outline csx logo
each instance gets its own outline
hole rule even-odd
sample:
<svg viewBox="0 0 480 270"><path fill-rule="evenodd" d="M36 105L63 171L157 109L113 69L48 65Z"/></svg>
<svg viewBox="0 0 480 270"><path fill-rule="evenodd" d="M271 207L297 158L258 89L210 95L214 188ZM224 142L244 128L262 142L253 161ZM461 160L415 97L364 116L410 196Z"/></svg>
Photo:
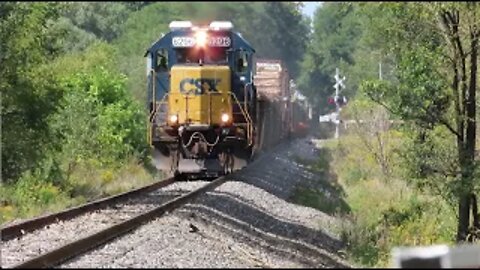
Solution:
<svg viewBox="0 0 480 270"><path fill-rule="evenodd" d="M200 78L196 79L192 78L186 78L180 81L180 92L183 94L188 94L201 95L207 93L207 92L212 93L219 93L219 92L217 88L218 83L222 80L218 79Z"/></svg>

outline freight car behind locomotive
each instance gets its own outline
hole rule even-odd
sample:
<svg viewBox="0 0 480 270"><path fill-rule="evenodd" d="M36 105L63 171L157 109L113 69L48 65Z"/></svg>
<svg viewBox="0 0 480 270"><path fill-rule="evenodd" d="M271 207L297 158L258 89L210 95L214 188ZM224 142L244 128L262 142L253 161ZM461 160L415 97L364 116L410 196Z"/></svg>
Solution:
<svg viewBox="0 0 480 270"><path fill-rule="evenodd" d="M292 137L297 138L301 138L307 136L310 130L310 123L311 119L309 117L308 110L309 110L308 106L304 102L297 100L296 100L291 103L292 109L292 129L291 133Z"/></svg>
<svg viewBox="0 0 480 270"><path fill-rule="evenodd" d="M290 137L292 122L292 113L290 100L291 96L289 82L289 72L285 65L281 60L273 59L256 59L255 64L254 84L257 90L257 125L256 129L257 133L256 146L257 149L266 150L276 145L282 141Z"/></svg>

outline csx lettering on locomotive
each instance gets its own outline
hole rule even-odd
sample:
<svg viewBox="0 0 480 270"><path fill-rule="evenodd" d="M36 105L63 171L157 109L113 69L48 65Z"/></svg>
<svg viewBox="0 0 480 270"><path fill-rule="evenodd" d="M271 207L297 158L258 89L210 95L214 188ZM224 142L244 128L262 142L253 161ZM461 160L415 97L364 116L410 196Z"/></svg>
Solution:
<svg viewBox="0 0 480 270"><path fill-rule="evenodd" d="M208 92L212 94L219 93L217 86L218 84L221 80L220 79L202 78L196 78L198 79L190 78L185 78L180 81L180 92L183 94L187 94L202 95Z"/></svg>

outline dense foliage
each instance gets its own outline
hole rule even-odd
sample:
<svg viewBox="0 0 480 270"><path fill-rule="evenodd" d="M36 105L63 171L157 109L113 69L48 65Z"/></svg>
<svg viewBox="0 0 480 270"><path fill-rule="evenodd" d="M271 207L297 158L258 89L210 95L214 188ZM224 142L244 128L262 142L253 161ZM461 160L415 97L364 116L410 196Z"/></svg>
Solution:
<svg viewBox="0 0 480 270"><path fill-rule="evenodd" d="M335 165L343 178L359 180L358 184L351 182L350 190L367 194L371 192L361 183L385 178L405 183L424 196L432 196L455 211L437 215L449 220L453 217L457 219L456 229L451 223L440 232L428 239L435 241L471 241L479 236L480 223L472 206L480 185L478 178L476 108L478 45L480 21L478 3L325 3L315 14L312 41L309 45L303 62L299 85L321 113L334 109L327 106L327 98L333 95L334 74L337 67L347 78L344 93L353 102L342 113L343 117L358 122L346 132L345 137L341 138ZM381 250L385 241L394 242L398 245L409 243L407 237L426 237L428 233L408 229L402 234L405 239L396 239L393 231L408 228L410 222L424 222L424 217L406 214L406 219L392 227L394 215L386 215L382 218L390 224L387 238L371 225L384 226L379 223L358 228L357 235L350 235L354 244L377 246L362 253L361 248L353 247L354 252L364 263L373 264L385 259L388 250ZM367 158L371 158L382 174L376 173L365 164ZM356 208L356 225L361 224L366 212ZM402 135L392 144L386 140L393 132ZM383 118L397 121L397 125L386 122ZM367 204L374 200L365 198L361 202ZM351 167L349 174L342 170L346 167ZM383 107L383 112L378 111L377 105ZM429 244L422 241L412 244ZM353 196L349 201L355 203Z"/></svg>
<svg viewBox="0 0 480 270"><path fill-rule="evenodd" d="M457 240L471 237L469 199L479 188L476 148L476 104L479 25L479 5L474 3L323 3L311 21L300 13L300 2L194 2L117 2L39 3L1 2L0 7L0 63L2 182L0 186L0 214L3 220L32 215L79 202L130 187L119 179L147 179L148 148L146 144L145 81L145 50L168 30L168 22L175 20L189 20L197 24L207 24L213 20L229 20L255 49L257 58L276 58L284 61L300 89L313 106L315 115L329 112L327 101L333 94L335 68L348 78L343 93L351 102L342 115L355 120L372 120L353 128L342 138L334 156L336 172L346 186L354 227L346 231L347 241L355 245L350 251L364 264L373 265L388 258L388 249L397 245L453 240L452 220L458 217ZM370 197L372 191L384 194L388 201ZM442 212L432 213L431 201L441 205ZM446 205L458 212L456 216L445 209ZM380 206L374 211L367 211L369 205ZM396 188L407 193L397 197ZM391 125L392 118L400 125ZM428 220L439 221L433 226Z"/></svg>
<svg viewBox="0 0 480 270"><path fill-rule="evenodd" d="M37 210L44 211L56 203L60 205L71 204L115 190L110 184L114 180L123 185L120 175L133 171L140 174L133 164L142 164L148 169L148 147L146 143L145 82L145 50L167 30L169 22L175 20L189 20L197 24L206 24L213 20L231 20L235 26L257 50L257 56L284 59L295 77L299 72L299 66L308 38L308 20L301 15L299 3L181 3L125 2L27 3L1 2L0 8L0 86L2 101L2 177L0 211L2 219L35 214Z"/></svg>

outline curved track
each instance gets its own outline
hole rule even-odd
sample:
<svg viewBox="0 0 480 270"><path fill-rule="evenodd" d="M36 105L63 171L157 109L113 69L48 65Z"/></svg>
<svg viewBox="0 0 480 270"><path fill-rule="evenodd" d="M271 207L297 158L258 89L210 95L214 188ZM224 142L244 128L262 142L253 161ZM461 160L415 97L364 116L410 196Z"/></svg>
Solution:
<svg viewBox="0 0 480 270"><path fill-rule="evenodd" d="M175 178L172 177L149 185L144 187L125 192L120 194L101 199L76 207L59 212L31 219L15 224L8 225L1 228L1 241L7 241L16 237L20 237L26 233L36 230L48 225L59 221L63 221L71 219L88 212L100 209L110 205L124 201L128 199L169 185L175 182Z"/></svg>
<svg viewBox="0 0 480 270"><path fill-rule="evenodd" d="M32 268L53 267L65 261L88 251L115 238L131 231L145 223L166 213L173 210L178 207L197 197L199 195L222 184L227 180L223 177L221 177L199 188L184 195L171 200L145 213L140 214L120 223L109 227L101 231L95 233L88 236L72 242L27 261L13 266L13 268Z"/></svg>

